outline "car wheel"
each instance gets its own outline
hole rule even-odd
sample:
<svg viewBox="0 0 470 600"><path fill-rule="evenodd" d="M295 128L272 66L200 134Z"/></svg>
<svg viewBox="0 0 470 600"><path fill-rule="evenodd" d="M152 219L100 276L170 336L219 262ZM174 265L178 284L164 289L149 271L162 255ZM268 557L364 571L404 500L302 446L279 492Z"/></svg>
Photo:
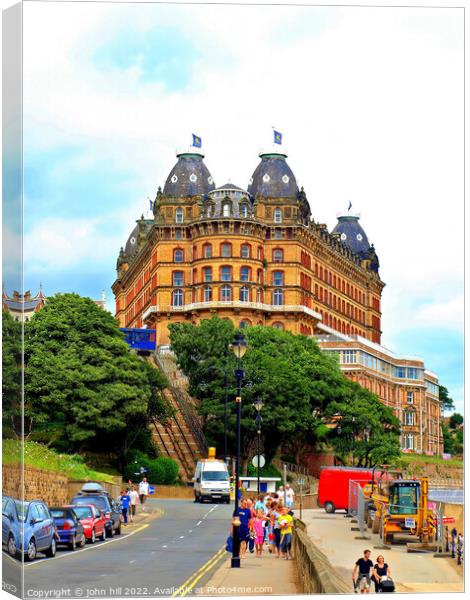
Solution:
<svg viewBox="0 0 470 600"><path fill-rule="evenodd" d="M12 557L16 557L17 553L17 549L16 542L14 536L10 534L9 539L8 537L7 548L8 552Z"/></svg>
<svg viewBox="0 0 470 600"><path fill-rule="evenodd" d="M32 538L29 542L27 548L27 550L25 556L25 560L28 561L34 561L37 555L37 549L36 544L34 539Z"/></svg>
<svg viewBox="0 0 470 600"><path fill-rule="evenodd" d="M106 540L106 529L107 528L103 527L102 533L100 537L101 540L104 541Z"/></svg>
<svg viewBox="0 0 470 600"><path fill-rule="evenodd" d="M225 500L226 504L230 504L230 498L229 498Z"/></svg>
<svg viewBox="0 0 470 600"><path fill-rule="evenodd" d="M93 527L91 535L90 540L89 540L91 544L94 544L96 541L96 533L94 528Z"/></svg>
<svg viewBox="0 0 470 600"><path fill-rule="evenodd" d="M69 545L69 549L72 551L75 551L77 546L76 540L75 536L73 536L72 540Z"/></svg>
<svg viewBox="0 0 470 600"><path fill-rule="evenodd" d="M86 537L84 533L82 537L82 538L79 544L79 547L82 548L85 546L86 542Z"/></svg>
<svg viewBox="0 0 470 600"><path fill-rule="evenodd" d="M324 508L326 512L330 514L334 513L336 509L334 505L331 501L328 501L324 503Z"/></svg>
<svg viewBox="0 0 470 600"><path fill-rule="evenodd" d="M119 525L115 532L117 534L115 535L120 535L121 533L121 523L119 523Z"/></svg>
<svg viewBox="0 0 470 600"><path fill-rule="evenodd" d="M110 526L107 532L107 537L112 538L114 537L114 530L112 524L111 527Z"/></svg>
<svg viewBox="0 0 470 600"><path fill-rule="evenodd" d="M53 558L56 555L57 547L55 538L53 537L51 541L51 544L49 548L45 551L46 556Z"/></svg>

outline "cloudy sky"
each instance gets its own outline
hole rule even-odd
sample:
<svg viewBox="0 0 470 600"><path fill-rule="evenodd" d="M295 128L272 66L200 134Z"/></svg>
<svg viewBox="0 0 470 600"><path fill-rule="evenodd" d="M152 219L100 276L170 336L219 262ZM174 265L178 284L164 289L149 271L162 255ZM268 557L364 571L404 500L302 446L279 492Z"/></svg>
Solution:
<svg viewBox="0 0 470 600"><path fill-rule="evenodd" d="M188 145L193 131L202 137L206 163L217 184L230 180L245 187L258 162L258 150L271 141L272 125L282 132L290 166L306 191L315 220L334 228L337 213L345 210L350 200L371 242L375 244L381 263L381 278L387 283L383 296L383 344L398 353L421 356L449 389L460 410L463 406L463 9L326 7L69 4L35 2L25 4L24 35L25 286L35 291L42 280L45 292L74 291L97 298L105 288L111 308L116 256L140 214L146 210L175 162L175 149Z"/></svg>

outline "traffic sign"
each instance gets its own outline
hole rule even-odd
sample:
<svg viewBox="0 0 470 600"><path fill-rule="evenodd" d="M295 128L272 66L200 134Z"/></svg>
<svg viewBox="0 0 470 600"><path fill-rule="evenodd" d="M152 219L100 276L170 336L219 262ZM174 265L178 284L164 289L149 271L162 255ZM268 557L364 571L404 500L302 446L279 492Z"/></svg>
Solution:
<svg viewBox="0 0 470 600"><path fill-rule="evenodd" d="M299 485L303 486L305 484L305 480L302 478L300 479L299 480Z"/></svg>
<svg viewBox="0 0 470 600"><path fill-rule="evenodd" d="M259 459L260 468L263 468L265 464L265 458L262 454L261 456L260 454ZM252 463L255 468L259 467L258 466L258 455L255 455L252 460Z"/></svg>
<svg viewBox="0 0 470 600"><path fill-rule="evenodd" d="M149 494L153 494L155 493L155 489L154 486L150 485L149 488Z"/></svg>

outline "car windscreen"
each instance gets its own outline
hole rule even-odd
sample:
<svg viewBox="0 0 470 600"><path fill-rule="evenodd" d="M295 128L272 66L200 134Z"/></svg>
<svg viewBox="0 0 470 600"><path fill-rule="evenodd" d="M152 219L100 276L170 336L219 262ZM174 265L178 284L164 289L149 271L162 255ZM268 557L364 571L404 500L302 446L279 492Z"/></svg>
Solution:
<svg viewBox="0 0 470 600"><path fill-rule="evenodd" d="M93 516L91 507L87 506L80 507L78 506L73 506L73 511L76 515L78 519L90 518Z"/></svg>
<svg viewBox="0 0 470 600"><path fill-rule="evenodd" d="M49 511L51 515L54 519L64 519L68 517L67 511L63 509L60 509L50 508Z"/></svg>
<svg viewBox="0 0 470 600"><path fill-rule="evenodd" d="M28 513L29 502L24 502L16 500L15 502L16 508L17 509L18 519L24 522L26 519L27 511Z"/></svg>
<svg viewBox="0 0 470 600"><path fill-rule="evenodd" d="M108 499L104 496L78 496L73 499L73 504L79 505L80 504L93 504L100 510L109 511L110 509Z"/></svg>
<svg viewBox="0 0 470 600"><path fill-rule="evenodd" d="M202 476L202 480L207 481L227 481L228 479L228 473L225 471L203 471Z"/></svg>

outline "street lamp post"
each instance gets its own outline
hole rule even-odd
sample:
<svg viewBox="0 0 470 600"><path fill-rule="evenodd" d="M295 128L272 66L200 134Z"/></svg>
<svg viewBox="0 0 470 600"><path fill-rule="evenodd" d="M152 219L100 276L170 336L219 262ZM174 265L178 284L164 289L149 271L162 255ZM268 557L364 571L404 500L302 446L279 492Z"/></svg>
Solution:
<svg viewBox="0 0 470 600"><path fill-rule="evenodd" d="M255 422L257 430L257 494L259 499L260 493L260 472L261 468L260 461L260 448L261 428L262 422L261 411L263 407L263 403L261 398L257 398L254 404L257 413Z"/></svg>
<svg viewBox="0 0 470 600"><path fill-rule="evenodd" d="M245 337L242 333L237 333L230 347L237 359L237 368L235 372L237 387L237 395L236 399L237 409L237 418L236 431L237 439L236 448L235 499L233 517L232 523L233 527L233 546L231 564L232 568L240 568L240 529L239 506L239 488L240 466L241 440L241 404L242 400L241 395L242 383L244 376L244 372L241 368L241 360L247 350L247 343Z"/></svg>

